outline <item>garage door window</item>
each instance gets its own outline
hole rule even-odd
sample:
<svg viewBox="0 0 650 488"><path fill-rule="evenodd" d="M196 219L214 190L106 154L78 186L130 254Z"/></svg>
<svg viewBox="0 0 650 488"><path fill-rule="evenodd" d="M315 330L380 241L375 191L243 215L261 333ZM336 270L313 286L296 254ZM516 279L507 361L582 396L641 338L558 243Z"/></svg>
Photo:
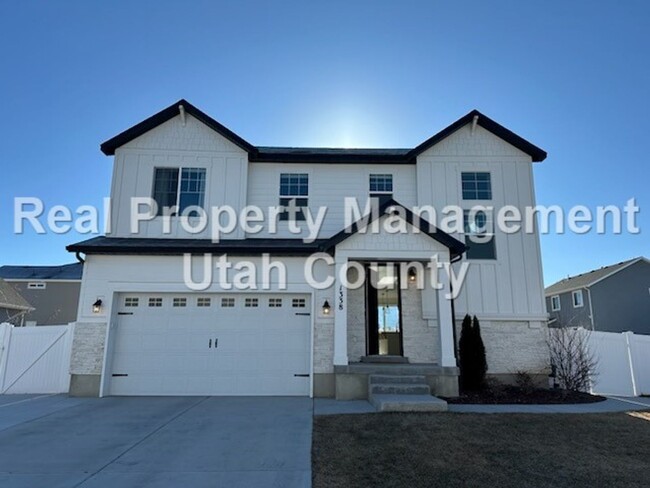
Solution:
<svg viewBox="0 0 650 488"><path fill-rule="evenodd" d="M303 298L294 298L292 301L292 307L295 308L305 308L306 304L306 300Z"/></svg>
<svg viewBox="0 0 650 488"><path fill-rule="evenodd" d="M221 302L221 306L225 308L231 308L235 306L235 299L233 298L222 298Z"/></svg>
<svg viewBox="0 0 650 488"><path fill-rule="evenodd" d="M245 307L250 308L258 307L258 299L256 298L246 298L245 301Z"/></svg>
<svg viewBox="0 0 650 488"><path fill-rule="evenodd" d="M154 298L152 297L151 299L150 297L148 303L149 307L162 307L163 299L158 297Z"/></svg>
<svg viewBox="0 0 650 488"><path fill-rule="evenodd" d="M269 298L269 300L268 304L270 308L273 308L282 307L282 299L280 298Z"/></svg>
<svg viewBox="0 0 650 488"><path fill-rule="evenodd" d="M211 305L211 299L206 297L201 297L197 299L197 307L210 307Z"/></svg>
<svg viewBox="0 0 650 488"><path fill-rule="evenodd" d="M174 298L173 301L173 307L186 307L187 305L187 299L185 298Z"/></svg>
<svg viewBox="0 0 650 488"><path fill-rule="evenodd" d="M139 301L138 297L125 297L124 306L127 307L138 307L139 303Z"/></svg>

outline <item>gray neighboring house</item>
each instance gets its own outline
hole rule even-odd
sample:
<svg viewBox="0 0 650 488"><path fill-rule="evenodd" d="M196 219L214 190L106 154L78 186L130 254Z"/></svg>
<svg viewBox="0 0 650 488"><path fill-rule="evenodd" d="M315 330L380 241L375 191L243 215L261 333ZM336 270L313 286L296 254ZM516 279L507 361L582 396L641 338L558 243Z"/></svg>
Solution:
<svg viewBox="0 0 650 488"><path fill-rule="evenodd" d="M0 277L12 286L34 308L24 317L25 325L61 325L76 321L83 267L81 262L58 266L0 266Z"/></svg>
<svg viewBox="0 0 650 488"><path fill-rule="evenodd" d="M561 280L545 289L546 303L550 318L549 326L560 326L581 327L592 330L611 332L620 332L631 331L638 334L650 334L650 261L643 257L639 257Z"/></svg>
<svg viewBox="0 0 650 488"><path fill-rule="evenodd" d="M1 279L0 280L0 323L9 323L17 326L24 325L26 313L27 314L35 309L8 283Z"/></svg>

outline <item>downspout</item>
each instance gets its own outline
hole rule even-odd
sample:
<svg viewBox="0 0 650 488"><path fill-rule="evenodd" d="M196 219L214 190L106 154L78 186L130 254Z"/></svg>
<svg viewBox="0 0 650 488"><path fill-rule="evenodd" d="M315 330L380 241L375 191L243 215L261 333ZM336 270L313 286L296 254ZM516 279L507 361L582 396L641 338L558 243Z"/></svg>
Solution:
<svg viewBox="0 0 650 488"><path fill-rule="evenodd" d="M80 252L76 252L75 255L76 259L82 264L86 263L85 262L85 260L81 257Z"/></svg>

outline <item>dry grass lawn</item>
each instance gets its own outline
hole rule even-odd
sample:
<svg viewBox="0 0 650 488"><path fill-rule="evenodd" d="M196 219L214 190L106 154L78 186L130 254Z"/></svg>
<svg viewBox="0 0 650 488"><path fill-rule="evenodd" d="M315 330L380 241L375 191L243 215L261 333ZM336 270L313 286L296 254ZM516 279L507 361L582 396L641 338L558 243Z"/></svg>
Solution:
<svg viewBox="0 0 650 488"><path fill-rule="evenodd" d="M510 414L383 414L320 416L314 419L313 454L313 488L398 487L558 487L650 487L650 414L618 414L546 415Z"/></svg>

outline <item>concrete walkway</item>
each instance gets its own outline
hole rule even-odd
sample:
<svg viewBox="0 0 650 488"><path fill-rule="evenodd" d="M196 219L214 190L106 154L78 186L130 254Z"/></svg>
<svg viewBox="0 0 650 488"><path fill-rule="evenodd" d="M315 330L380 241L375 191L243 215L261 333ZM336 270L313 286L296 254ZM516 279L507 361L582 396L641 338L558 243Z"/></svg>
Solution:
<svg viewBox="0 0 650 488"><path fill-rule="evenodd" d="M77 399L64 396L0 396L0 485L4 488L29 487L66 488L131 487L168 487L190 486L194 488L222 486L233 487L309 487L311 483L311 432L313 409L312 401L307 398L265 397L248 398L220 397L115 397L100 399Z"/></svg>
<svg viewBox="0 0 650 488"><path fill-rule="evenodd" d="M611 397L604 401L595 403L546 405L499 405L471 404L464 405L456 404L449 404L449 412L462 413L585 413L606 413L645 410L650 410L650 398L624 397ZM364 400L354 401L338 401L331 399L314 399L314 415L354 414L365 413L376 413L375 408L368 402Z"/></svg>

